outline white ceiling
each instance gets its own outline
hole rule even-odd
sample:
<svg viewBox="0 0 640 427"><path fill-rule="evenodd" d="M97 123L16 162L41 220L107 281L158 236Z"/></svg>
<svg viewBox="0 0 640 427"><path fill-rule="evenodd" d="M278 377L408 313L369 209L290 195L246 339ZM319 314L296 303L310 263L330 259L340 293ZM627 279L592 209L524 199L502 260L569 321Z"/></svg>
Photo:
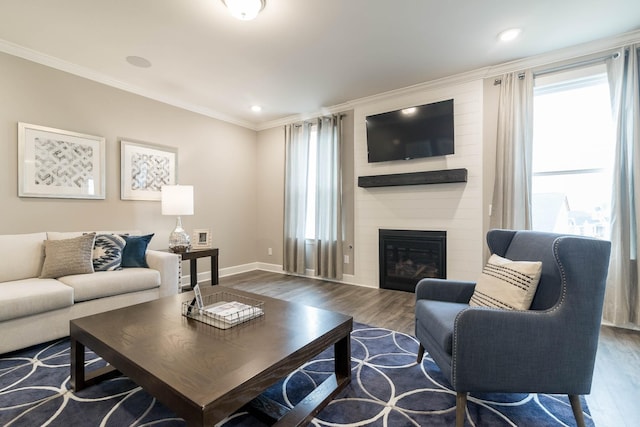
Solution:
<svg viewBox="0 0 640 427"><path fill-rule="evenodd" d="M229 15L221 0L0 0L0 50L30 59L185 108L253 128L294 115L315 113L323 109L366 97L452 75L617 35L640 29L640 0L267 0L266 7L255 21L238 21ZM509 44L498 43L497 33L511 27L522 27L521 38ZM134 67L124 59L128 56L140 56L151 61L151 68ZM256 114L249 110L252 104L260 104L264 110Z"/></svg>

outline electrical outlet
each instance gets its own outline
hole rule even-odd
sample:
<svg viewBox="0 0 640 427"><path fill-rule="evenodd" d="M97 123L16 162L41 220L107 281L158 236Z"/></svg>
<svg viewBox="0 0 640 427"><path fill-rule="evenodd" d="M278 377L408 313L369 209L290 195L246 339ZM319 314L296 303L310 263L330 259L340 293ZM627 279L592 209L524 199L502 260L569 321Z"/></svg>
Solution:
<svg viewBox="0 0 640 427"><path fill-rule="evenodd" d="M273 251L272 248L268 248L268 254L269 256L273 255Z"/></svg>
<svg viewBox="0 0 640 427"><path fill-rule="evenodd" d="M350 260L349 255L344 255L344 264L349 264Z"/></svg>

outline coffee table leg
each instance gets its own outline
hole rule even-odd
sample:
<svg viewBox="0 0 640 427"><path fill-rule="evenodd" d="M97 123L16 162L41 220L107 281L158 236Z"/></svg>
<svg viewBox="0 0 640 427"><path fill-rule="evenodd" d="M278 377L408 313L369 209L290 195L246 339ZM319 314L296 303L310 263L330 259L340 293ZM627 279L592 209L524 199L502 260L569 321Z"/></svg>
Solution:
<svg viewBox="0 0 640 427"><path fill-rule="evenodd" d="M347 385L351 378L351 344L350 335L348 335L339 341L334 345L335 365L335 373L339 382L346 381Z"/></svg>
<svg viewBox="0 0 640 427"><path fill-rule="evenodd" d="M334 345L334 362L335 360L334 374L329 377L272 426L276 427L286 427L307 425L336 395L350 383L351 379L351 368L350 335L349 333Z"/></svg>
<svg viewBox="0 0 640 427"><path fill-rule="evenodd" d="M86 387L85 378L85 372L84 368L85 362L85 346L72 337L70 338L71 366L70 383L73 390L77 392L85 388Z"/></svg>

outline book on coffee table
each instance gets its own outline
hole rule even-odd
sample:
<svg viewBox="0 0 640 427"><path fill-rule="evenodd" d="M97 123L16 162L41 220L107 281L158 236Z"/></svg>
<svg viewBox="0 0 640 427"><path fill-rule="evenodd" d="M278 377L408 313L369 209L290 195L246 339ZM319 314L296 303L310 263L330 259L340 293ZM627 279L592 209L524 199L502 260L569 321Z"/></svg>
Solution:
<svg viewBox="0 0 640 427"><path fill-rule="evenodd" d="M262 315L263 311L261 308L236 301L219 301L217 303L203 307L203 314L230 326L243 322Z"/></svg>
<svg viewBox="0 0 640 427"><path fill-rule="evenodd" d="M182 304L182 314L195 320L202 322L220 329L226 329L239 324L264 315L263 307L264 303L261 301L224 291L206 295L202 295L199 291L199 286L194 287L195 298L190 302L185 300Z"/></svg>

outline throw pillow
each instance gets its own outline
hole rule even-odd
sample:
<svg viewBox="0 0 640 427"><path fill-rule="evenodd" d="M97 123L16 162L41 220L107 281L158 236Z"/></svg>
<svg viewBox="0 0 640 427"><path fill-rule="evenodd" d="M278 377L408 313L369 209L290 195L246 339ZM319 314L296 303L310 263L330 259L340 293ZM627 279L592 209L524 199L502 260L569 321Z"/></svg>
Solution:
<svg viewBox="0 0 640 427"><path fill-rule="evenodd" d="M152 234L141 236L136 236L120 235L126 242L122 255L122 261L121 265L123 268L138 267L148 268L145 255L149 243L154 235Z"/></svg>
<svg viewBox="0 0 640 427"><path fill-rule="evenodd" d="M93 273L92 253L95 237L95 233L91 233L74 238L59 240L44 240L45 258L40 278L56 278L69 275Z"/></svg>
<svg viewBox="0 0 640 427"><path fill-rule="evenodd" d="M520 261L514 261L492 254L489 260L476 284L475 290L469 304L473 306L479 306L518 310L528 310L535 294L541 274L542 262Z"/></svg>
<svg viewBox="0 0 640 427"><path fill-rule="evenodd" d="M120 236L113 234L98 234L95 239L95 242L93 250L93 266L95 271L108 271L121 269L122 255L123 248L125 247L126 243L125 239Z"/></svg>

